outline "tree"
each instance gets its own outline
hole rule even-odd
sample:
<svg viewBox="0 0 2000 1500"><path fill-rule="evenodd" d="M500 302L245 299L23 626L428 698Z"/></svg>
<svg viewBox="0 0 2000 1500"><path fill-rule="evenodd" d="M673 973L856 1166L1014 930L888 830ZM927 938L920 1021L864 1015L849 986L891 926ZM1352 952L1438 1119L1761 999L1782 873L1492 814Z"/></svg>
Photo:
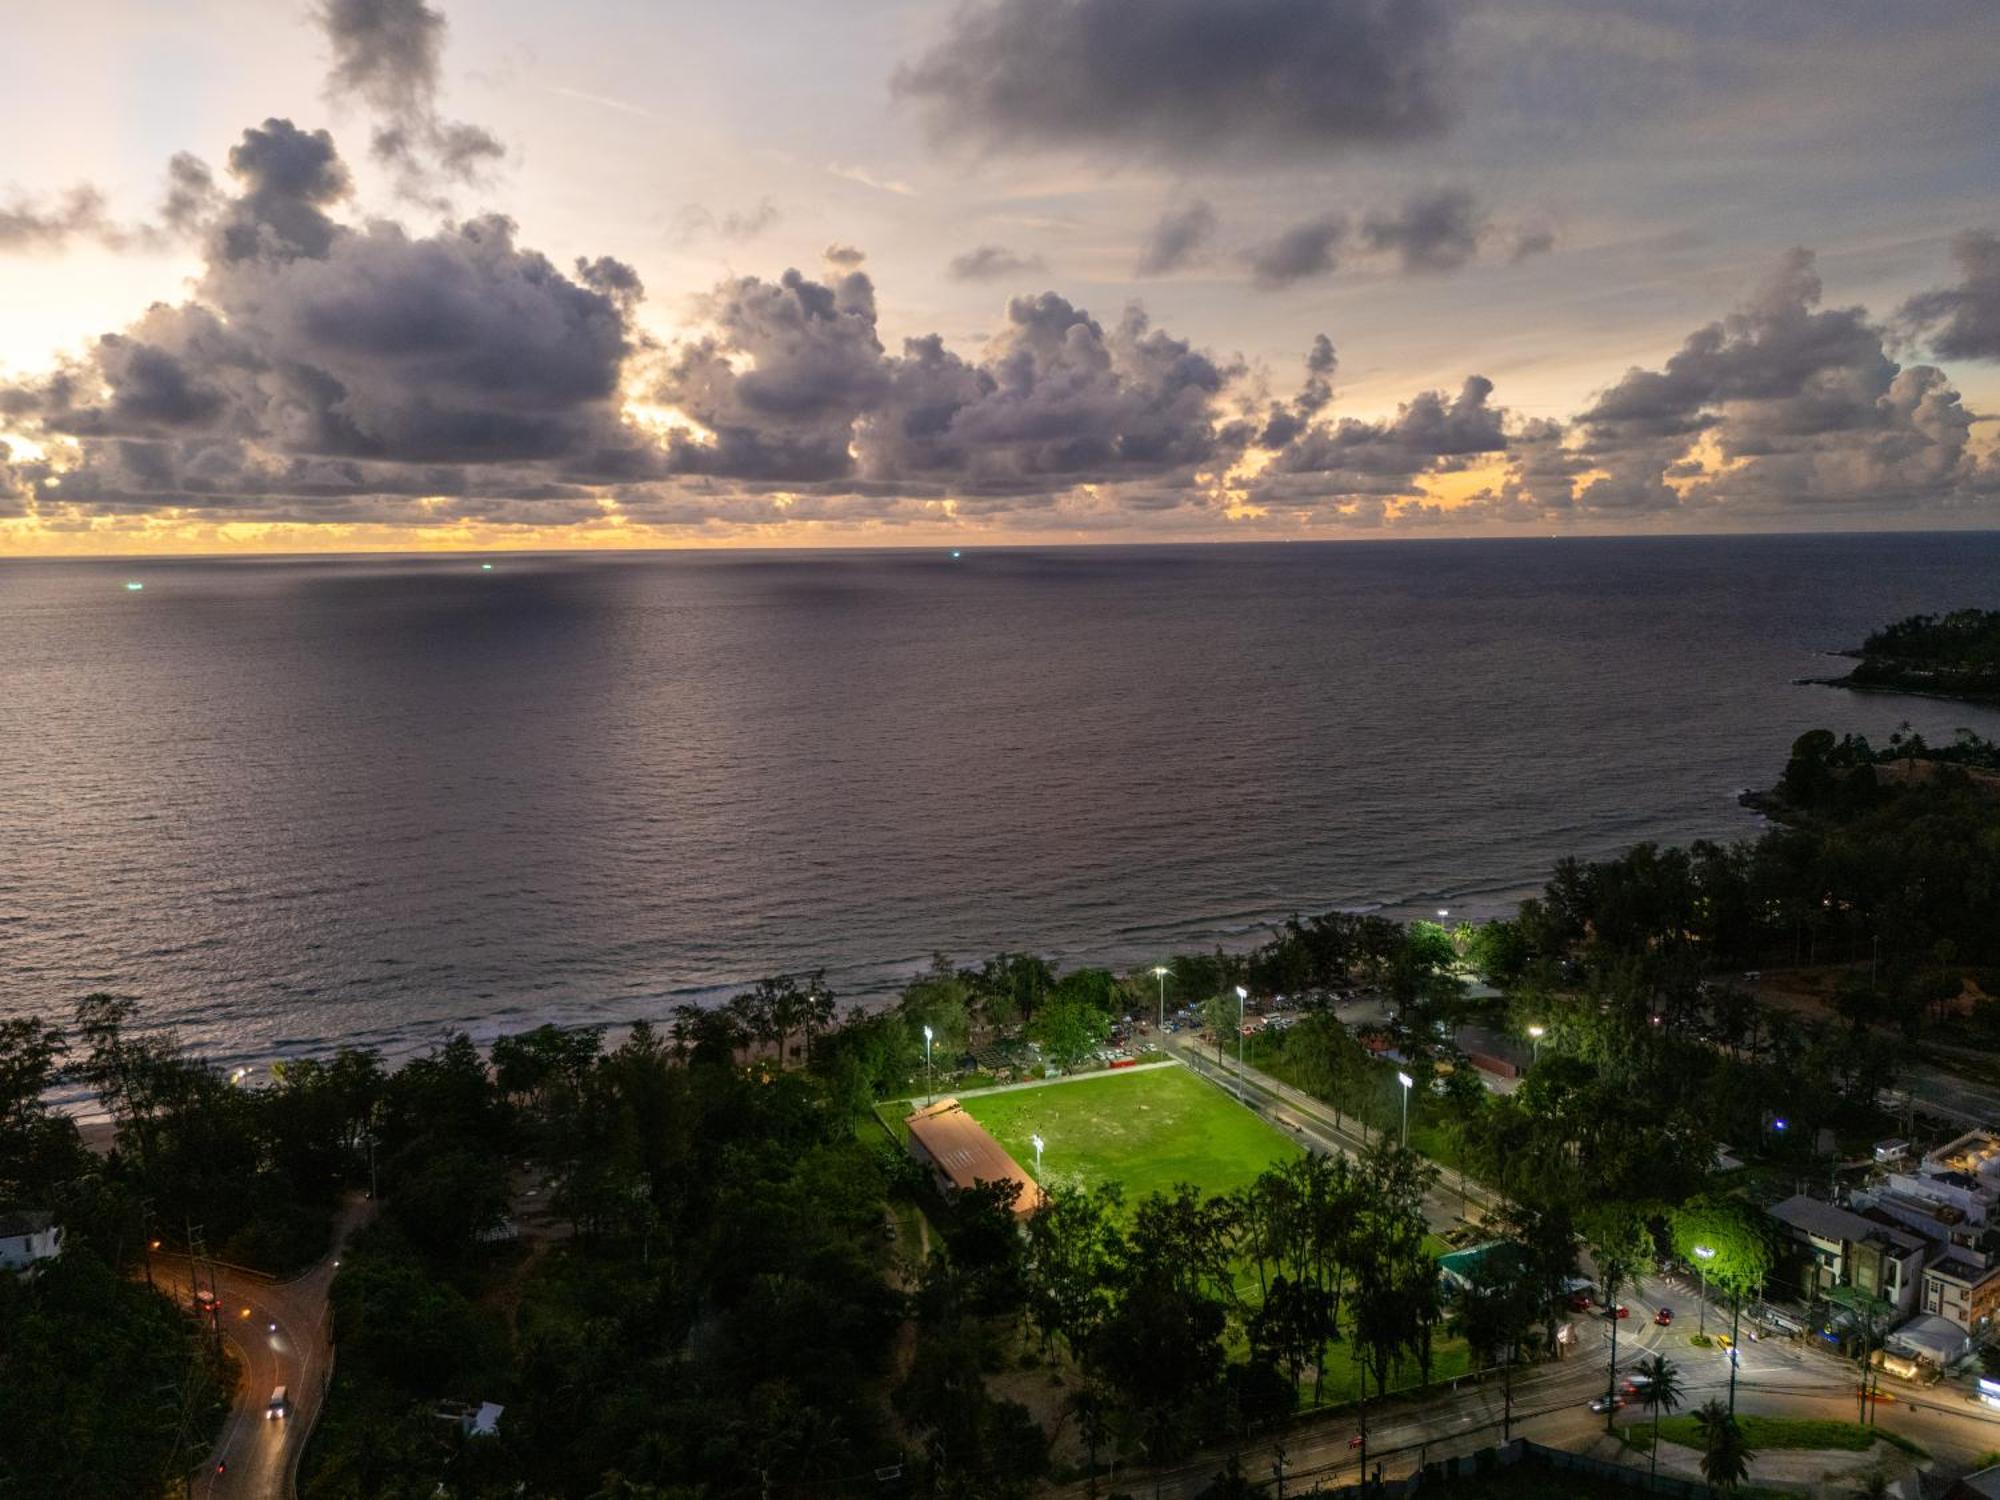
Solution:
<svg viewBox="0 0 2000 1500"><path fill-rule="evenodd" d="M1663 1413L1670 1414L1679 1407L1682 1392L1678 1368L1663 1355L1656 1354L1641 1364L1638 1372L1645 1378L1639 1394L1641 1402L1652 1412L1653 1439L1649 1485L1656 1479L1660 1420Z"/></svg>
<svg viewBox="0 0 2000 1500"><path fill-rule="evenodd" d="M1732 1308L1732 1345L1740 1327L1741 1300L1766 1283L1773 1262L1767 1218L1747 1205L1734 1199L1698 1198L1674 1210L1669 1219L1674 1252L1689 1265L1700 1267L1705 1280L1729 1294ZM1728 1409L1733 1413L1736 1377L1736 1356L1732 1347Z"/></svg>
<svg viewBox="0 0 2000 1500"><path fill-rule="evenodd" d="M1748 1478L1750 1464L1756 1455L1747 1441L1738 1422L1719 1401L1711 1400L1696 1413L1696 1421L1703 1440L1703 1451L1700 1461L1701 1471L1712 1489L1733 1490Z"/></svg>
<svg viewBox="0 0 2000 1500"><path fill-rule="evenodd" d="M1072 1357L1080 1359L1111 1307L1111 1283L1123 1249L1115 1218L1122 1196L1115 1182L1089 1189L1058 1182L1047 1187L1040 1207L1027 1224L1027 1304L1045 1342L1060 1339Z"/></svg>
<svg viewBox="0 0 2000 1500"><path fill-rule="evenodd" d="M1501 1363L1503 1371L1503 1442L1511 1438L1512 1371L1521 1345L1543 1310L1535 1269L1521 1245L1503 1240L1490 1247L1471 1265L1466 1286L1462 1287L1454 1305L1454 1323L1478 1362L1488 1365Z"/></svg>
<svg viewBox="0 0 2000 1500"><path fill-rule="evenodd" d="M1072 1068L1101 1046L1110 1028L1110 1016L1085 994L1059 992L1048 999L1029 1028L1049 1059L1064 1069Z"/></svg>
<svg viewBox="0 0 2000 1500"><path fill-rule="evenodd" d="M1586 1213L1583 1227L1610 1324L1609 1364L1607 1382L1606 1432L1615 1427L1615 1398L1617 1377L1618 1295L1627 1284L1636 1282L1652 1265L1651 1238L1639 1213L1629 1203L1610 1202L1597 1205Z"/></svg>

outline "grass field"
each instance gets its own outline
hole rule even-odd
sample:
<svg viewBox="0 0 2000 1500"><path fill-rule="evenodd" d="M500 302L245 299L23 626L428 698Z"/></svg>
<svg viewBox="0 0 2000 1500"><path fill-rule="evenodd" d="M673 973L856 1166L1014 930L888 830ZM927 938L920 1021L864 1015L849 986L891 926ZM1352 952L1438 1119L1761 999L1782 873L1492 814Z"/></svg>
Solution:
<svg viewBox="0 0 2000 1500"><path fill-rule="evenodd" d="M1760 1452L1787 1450L1864 1451L1879 1439L1920 1456L1924 1451L1909 1440L1876 1427L1832 1419L1790 1418L1741 1414L1736 1419L1753 1451ZM1704 1445L1700 1430L1692 1413L1663 1418L1659 1428L1661 1441L1699 1449Z"/></svg>
<svg viewBox="0 0 2000 1500"><path fill-rule="evenodd" d="M1298 1155L1298 1145L1213 1086L1178 1067L1105 1076L965 1099L964 1106L1031 1173L1034 1166L1033 1134L1044 1137L1043 1180L1072 1180L1091 1186L1110 1180L1121 1184L1128 1204L1186 1181L1209 1195L1242 1187L1268 1166Z"/></svg>

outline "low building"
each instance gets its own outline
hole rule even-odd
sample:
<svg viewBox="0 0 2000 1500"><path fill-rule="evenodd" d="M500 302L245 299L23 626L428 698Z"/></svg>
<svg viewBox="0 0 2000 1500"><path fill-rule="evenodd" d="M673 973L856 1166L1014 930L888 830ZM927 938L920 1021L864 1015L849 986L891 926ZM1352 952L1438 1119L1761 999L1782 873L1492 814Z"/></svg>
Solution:
<svg viewBox="0 0 2000 1500"><path fill-rule="evenodd" d="M1885 1348L1892 1353L1901 1353L1944 1370L1970 1351L1971 1341L1964 1328L1937 1316L1921 1315L1910 1320L1889 1334L1884 1341Z"/></svg>
<svg viewBox="0 0 2000 1500"><path fill-rule="evenodd" d="M1982 1334L1992 1326L1996 1313L2000 1311L2000 1265L1991 1265L1982 1253L1955 1247L1936 1258L1924 1271L1922 1305L1925 1313L1948 1320L1968 1335Z"/></svg>
<svg viewBox="0 0 2000 1500"><path fill-rule="evenodd" d="M1014 1204L1015 1215L1026 1218L1040 1205L1042 1194L1039 1186L1010 1155L955 1099L942 1099L906 1117L910 1155L930 1167L943 1191L961 1191L983 1183L1015 1183L1019 1189Z"/></svg>
<svg viewBox="0 0 2000 1500"><path fill-rule="evenodd" d="M62 1252L63 1231L50 1212L39 1210L0 1210L0 1268L18 1272L31 1271L42 1262L58 1257Z"/></svg>
<svg viewBox="0 0 2000 1500"><path fill-rule="evenodd" d="M1886 1303L1899 1315L1907 1317L1916 1310L1929 1243L1910 1230L1804 1195L1797 1195L1768 1210L1802 1251L1805 1264L1800 1290L1808 1296L1825 1296L1838 1288L1848 1288Z"/></svg>

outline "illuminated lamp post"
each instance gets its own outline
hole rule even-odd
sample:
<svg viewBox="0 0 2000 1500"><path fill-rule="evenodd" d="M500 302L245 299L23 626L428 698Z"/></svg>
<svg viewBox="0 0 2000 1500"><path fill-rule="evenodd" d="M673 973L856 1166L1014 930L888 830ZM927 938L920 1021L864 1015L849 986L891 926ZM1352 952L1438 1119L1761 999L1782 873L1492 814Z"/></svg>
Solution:
<svg viewBox="0 0 2000 1500"><path fill-rule="evenodd" d="M1239 1093L1247 1099L1247 1080L1244 1076L1245 1072L1244 1037L1246 1023L1245 1010L1247 1003L1247 989L1239 984L1235 989L1239 1002Z"/></svg>
<svg viewBox="0 0 2000 1500"><path fill-rule="evenodd" d="M1700 1263L1697 1268L1702 1282L1702 1297L1698 1332L1705 1337L1705 1317L1707 1296L1706 1291L1706 1265L1716 1257L1716 1251L1711 1247L1697 1244L1694 1248L1694 1253Z"/></svg>
<svg viewBox="0 0 2000 1500"><path fill-rule="evenodd" d="M1399 1071L1396 1076L1402 1088L1402 1145L1407 1151L1408 1141L1409 1099L1414 1080L1410 1073Z"/></svg>
<svg viewBox="0 0 2000 1500"><path fill-rule="evenodd" d="M1531 1024L1527 1029L1527 1034L1531 1040L1533 1048L1533 1061L1538 1064L1539 1056L1539 1045L1547 1030L1542 1024Z"/></svg>
<svg viewBox="0 0 2000 1500"><path fill-rule="evenodd" d="M1158 1030L1164 1036L1164 981L1170 970L1166 965L1156 965L1152 971L1159 983L1159 1011Z"/></svg>
<svg viewBox="0 0 2000 1500"><path fill-rule="evenodd" d="M928 1023L923 1026L923 1033L925 1045L926 1093L927 1104L934 1102L934 1094L932 1088L932 1046L934 1035L933 1027Z"/></svg>

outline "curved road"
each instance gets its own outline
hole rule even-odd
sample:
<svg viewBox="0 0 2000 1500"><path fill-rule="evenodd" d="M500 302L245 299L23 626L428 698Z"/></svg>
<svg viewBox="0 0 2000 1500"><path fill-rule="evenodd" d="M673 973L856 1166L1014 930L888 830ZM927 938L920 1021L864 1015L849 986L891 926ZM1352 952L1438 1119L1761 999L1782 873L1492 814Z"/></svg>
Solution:
<svg viewBox="0 0 2000 1500"><path fill-rule="evenodd" d="M341 1250L349 1236L372 1216L375 1204L358 1196L345 1202L335 1222L334 1246L327 1256L301 1276L282 1282L242 1268L216 1265L213 1322L237 1359L242 1378L216 1447L193 1477L192 1494L202 1500L290 1500L295 1495L298 1463L321 1405L332 1356L329 1294ZM186 1256L155 1255L153 1276L158 1288L199 1317ZM274 1387L285 1385L291 1407L283 1419L271 1420L267 1411Z"/></svg>

